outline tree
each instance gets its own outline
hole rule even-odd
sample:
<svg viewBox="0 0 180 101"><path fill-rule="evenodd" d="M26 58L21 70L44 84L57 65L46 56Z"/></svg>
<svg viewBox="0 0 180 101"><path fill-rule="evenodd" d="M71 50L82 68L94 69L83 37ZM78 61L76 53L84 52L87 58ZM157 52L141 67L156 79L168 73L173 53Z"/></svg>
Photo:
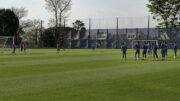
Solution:
<svg viewBox="0 0 180 101"><path fill-rule="evenodd" d="M18 18L20 20L21 20L28 15L28 10L27 10L24 8L18 8L12 7L11 9L15 14Z"/></svg>
<svg viewBox="0 0 180 101"><path fill-rule="evenodd" d="M63 25L62 21L64 20L65 22L67 15L66 14L71 8L72 3L71 5L72 1L73 0L60 0L58 5L59 13L59 26L61 27Z"/></svg>
<svg viewBox="0 0 180 101"><path fill-rule="evenodd" d="M55 27L50 28L46 29L45 30L41 36L40 39L40 46L43 47L55 47L56 44L54 30L55 32Z"/></svg>
<svg viewBox="0 0 180 101"><path fill-rule="evenodd" d="M18 40L18 37L17 33L19 26L19 20L17 16L16 16L12 10L8 9L0 9L0 36L15 36L15 40L17 44Z"/></svg>
<svg viewBox="0 0 180 101"><path fill-rule="evenodd" d="M55 27L51 27L46 29L42 32L44 33L42 35L41 33L40 40L39 42L41 47L56 47L56 43L57 41L55 39L55 33L54 33L56 29ZM64 33L68 34L66 33L72 31L72 33L75 33L77 31L70 27L64 27L64 31L65 29ZM60 42L59 40L58 42ZM62 48L62 45L61 46Z"/></svg>
<svg viewBox="0 0 180 101"><path fill-rule="evenodd" d="M60 0L45 0L46 4L46 8L49 12L53 13L55 21L55 26L57 29L58 25L58 2L59 4Z"/></svg>
<svg viewBox="0 0 180 101"><path fill-rule="evenodd" d="M71 6L71 0L45 0L46 4L46 9L51 12L52 12L54 16L54 20L52 19L50 20L55 22L55 27L56 31L55 29L56 41L58 41L59 39L59 31L60 32L58 28L58 27L61 28L62 26L62 19L65 20L67 16L66 15L69 10L70 10ZM62 41L61 37L60 38L60 41L61 39ZM60 36L63 36L61 35L60 35ZM61 34L63 33L60 33Z"/></svg>
<svg viewBox="0 0 180 101"><path fill-rule="evenodd" d="M84 27L85 24L81 21L80 20L76 20L73 24L72 22L73 26L73 27L75 30L79 30Z"/></svg>
<svg viewBox="0 0 180 101"><path fill-rule="evenodd" d="M23 37L24 40L34 40L35 45L38 45L39 38L42 33L42 28L43 30L42 26L42 22L43 24L42 20L38 19L34 19L32 20L28 20L26 24L27 26L28 24L28 27L24 29L25 33L22 37Z"/></svg>
<svg viewBox="0 0 180 101"><path fill-rule="evenodd" d="M147 8L148 7L150 12L151 12L152 15L153 13L153 18L157 20L159 23L158 27L162 27L169 28L173 27L174 28L180 26L180 0L149 0L149 3L151 4L147 4Z"/></svg>
<svg viewBox="0 0 180 101"><path fill-rule="evenodd" d="M20 39L20 38L21 37L26 33L25 30L28 26L29 28L29 24L28 20L24 20L22 19L28 15L28 10L27 10L24 8L18 8L12 7L11 9L15 14L18 18L19 20L19 28L17 33L19 38ZM20 41L19 39L19 44L20 42L21 41L22 41L21 39Z"/></svg>
<svg viewBox="0 0 180 101"><path fill-rule="evenodd" d="M27 10L24 8L15 8L13 7L11 8L12 10L18 18L19 20L19 26L18 33L20 34L24 34L23 31L24 33L23 29L27 27L28 27L27 21L22 19L28 15L28 10Z"/></svg>
<svg viewBox="0 0 180 101"><path fill-rule="evenodd" d="M58 4L60 0L45 0L46 4L46 8L48 11L53 13L55 21L55 29L56 27L55 34L55 39L58 40L58 29L57 31L58 25Z"/></svg>
<svg viewBox="0 0 180 101"><path fill-rule="evenodd" d="M40 36L41 32L42 28L41 30L42 25L42 21L40 19L36 19L32 21L32 30L33 34L32 35L36 45L38 44L38 40Z"/></svg>

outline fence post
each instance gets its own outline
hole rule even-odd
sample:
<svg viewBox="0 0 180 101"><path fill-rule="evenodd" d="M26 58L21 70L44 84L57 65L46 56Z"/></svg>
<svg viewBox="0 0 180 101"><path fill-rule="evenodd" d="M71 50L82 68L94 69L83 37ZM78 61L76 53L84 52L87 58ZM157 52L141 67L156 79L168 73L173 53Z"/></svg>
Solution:
<svg viewBox="0 0 180 101"><path fill-rule="evenodd" d="M147 41L149 39L150 29L150 16L148 16L148 23L147 36Z"/></svg>
<svg viewBox="0 0 180 101"><path fill-rule="evenodd" d="M117 16L117 23L116 36L116 48L118 48L118 41L119 37L118 39L119 29L119 20Z"/></svg>
<svg viewBox="0 0 180 101"><path fill-rule="evenodd" d="M106 41L105 45L106 43L106 48L108 48L108 39L109 29L107 27L107 32Z"/></svg>
<svg viewBox="0 0 180 101"><path fill-rule="evenodd" d="M89 29L88 42L88 48L91 48L91 18L89 18Z"/></svg>
<svg viewBox="0 0 180 101"><path fill-rule="evenodd" d="M160 38L160 28L158 28L158 38Z"/></svg>
<svg viewBox="0 0 180 101"><path fill-rule="evenodd" d="M139 29L137 27L136 30L137 39L140 40L139 35L140 37L139 33Z"/></svg>

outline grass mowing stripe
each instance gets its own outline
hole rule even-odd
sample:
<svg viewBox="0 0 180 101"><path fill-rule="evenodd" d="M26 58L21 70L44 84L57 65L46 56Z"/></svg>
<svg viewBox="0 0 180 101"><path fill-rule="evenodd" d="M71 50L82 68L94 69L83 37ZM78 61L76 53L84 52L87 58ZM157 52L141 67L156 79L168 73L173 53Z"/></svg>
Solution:
<svg viewBox="0 0 180 101"><path fill-rule="evenodd" d="M80 50L76 49L63 51L63 55L57 56L55 49L33 49L28 51L29 53L25 54L18 52L16 56L8 55L0 55L0 101L56 101L60 100L65 101L131 101L178 101L180 92L180 77L179 58L175 60L173 58L173 52L174 51L170 50L169 56L167 61L152 61L151 59L135 61L133 59L135 53L128 51L128 58L125 62L121 60L122 55L120 50L112 49L99 49L93 53L92 50Z"/></svg>

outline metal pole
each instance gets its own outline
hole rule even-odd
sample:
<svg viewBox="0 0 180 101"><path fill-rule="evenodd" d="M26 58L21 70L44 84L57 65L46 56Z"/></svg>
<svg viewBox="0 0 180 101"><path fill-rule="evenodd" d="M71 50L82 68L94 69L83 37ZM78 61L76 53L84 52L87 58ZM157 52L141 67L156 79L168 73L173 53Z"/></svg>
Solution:
<svg viewBox="0 0 180 101"><path fill-rule="evenodd" d="M42 32L43 28L43 21L41 19L41 35L43 34L43 30Z"/></svg>
<svg viewBox="0 0 180 101"><path fill-rule="evenodd" d="M89 42L88 43L88 47L91 48L91 18L89 18L89 34L88 38Z"/></svg>
<svg viewBox="0 0 180 101"><path fill-rule="evenodd" d="M108 39L109 29L107 27L107 31L106 42L106 48L108 48Z"/></svg>
<svg viewBox="0 0 180 101"><path fill-rule="evenodd" d="M139 41L140 37L139 39L140 34L139 36L139 31L137 27L136 32L137 37L136 40L138 38Z"/></svg>
<svg viewBox="0 0 180 101"><path fill-rule="evenodd" d="M60 46L65 47L64 44L65 44L64 41L65 43L64 35L66 31L65 30L66 24L65 26L66 22L64 18L64 25L61 31L61 40L62 44L61 42L62 45Z"/></svg>
<svg viewBox="0 0 180 101"><path fill-rule="evenodd" d="M150 29L150 16L148 16L148 24L147 37L147 41L149 39Z"/></svg>
<svg viewBox="0 0 180 101"><path fill-rule="evenodd" d="M117 33L116 38L116 48L118 48L118 36L119 30L118 32L119 26L119 20L117 16L117 26L116 35Z"/></svg>

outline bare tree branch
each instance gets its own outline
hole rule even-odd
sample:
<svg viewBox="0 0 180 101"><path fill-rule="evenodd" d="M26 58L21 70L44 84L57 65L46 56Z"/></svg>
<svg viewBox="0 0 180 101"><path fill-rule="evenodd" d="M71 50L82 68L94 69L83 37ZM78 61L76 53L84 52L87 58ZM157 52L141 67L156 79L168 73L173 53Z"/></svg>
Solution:
<svg viewBox="0 0 180 101"><path fill-rule="evenodd" d="M12 10L19 19L19 20L23 20L21 19L25 17L28 15L28 11L24 8L15 8L13 7L11 8Z"/></svg>
<svg viewBox="0 0 180 101"><path fill-rule="evenodd" d="M62 22L63 18L65 20L67 18L66 13L71 9L72 1L73 0L60 0L59 5L58 3L59 15L59 21L60 19L59 24L60 26L63 25Z"/></svg>

